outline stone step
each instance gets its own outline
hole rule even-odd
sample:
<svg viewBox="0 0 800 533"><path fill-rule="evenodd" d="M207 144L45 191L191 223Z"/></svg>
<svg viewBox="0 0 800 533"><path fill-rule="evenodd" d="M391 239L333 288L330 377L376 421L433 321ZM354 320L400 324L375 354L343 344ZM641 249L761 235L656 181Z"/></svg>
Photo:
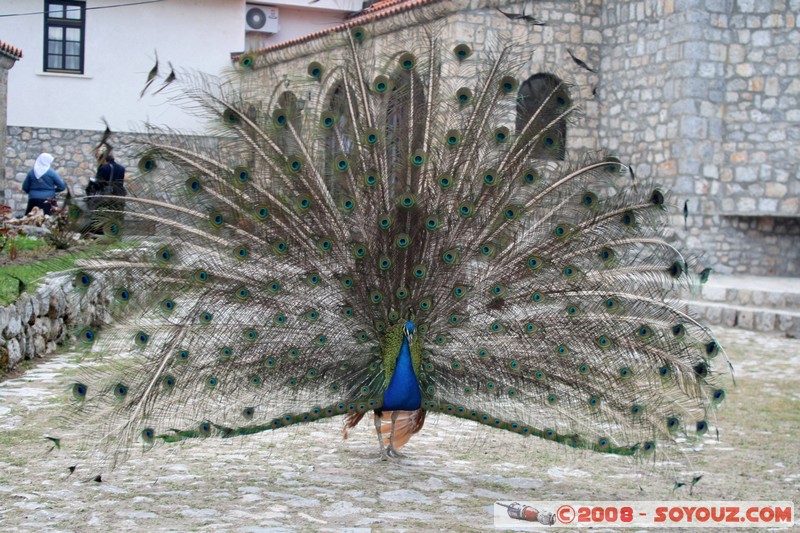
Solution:
<svg viewBox="0 0 800 533"><path fill-rule="evenodd" d="M712 273L711 279L695 294L683 294L683 299L701 302L718 303L725 303L735 306L786 311L800 313L800 278L770 278L757 276L739 275L717 275Z"/></svg>
<svg viewBox="0 0 800 533"><path fill-rule="evenodd" d="M781 309L791 311L800 312L800 280L792 278L782 278L766 282L762 280L752 280L754 283L748 283L748 279L742 280L738 283L726 283L727 279L721 283L704 285L702 290L700 300L711 302L726 302L742 306L751 306L762 308Z"/></svg>
<svg viewBox="0 0 800 533"><path fill-rule="evenodd" d="M685 310L705 323L712 325L717 325L764 332L777 332L785 334L787 337L800 338L800 311L773 308L769 307L757 307L753 305L736 305L728 303L693 300L683 300L683 305Z"/></svg>

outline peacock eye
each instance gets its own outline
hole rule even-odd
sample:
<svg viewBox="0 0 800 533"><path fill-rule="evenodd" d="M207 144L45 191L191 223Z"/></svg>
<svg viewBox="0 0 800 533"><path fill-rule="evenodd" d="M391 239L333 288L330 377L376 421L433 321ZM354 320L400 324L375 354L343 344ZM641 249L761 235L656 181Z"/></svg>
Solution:
<svg viewBox="0 0 800 533"><path fill-rule="evenodd" d="M106 256L78 259L65 278L66 303L99 296L119 326L99 329L82 324L67 336L95 355L131 352L100 369L90 367L63 392L92 412L92 420L130 426L123 433L149 443L243 436L326 418L407 407L469 419L464 435L480 424L581 449L662 460L679 459L689 433L706 434L717 430L713 409L726 400L726 352L681 296L696 283L707 283L712 270L685 253L670 226L676 221L686 235L700 236L711 218L670 212L674 203L693 201L701 211L707 202L648 185L659 155L582 153L580 146L605 147L602 128L566 129L579 102L569 82L545 71L581 77L599 60L596 47L560 46L539 66L520 68L530 57L491 39L420 20L420 35L387 37L383 23L360 26L353 17L333 37L338 46L334 54L315 41L300 60L271 72L280 53L242 52L233 66L234 79L220 81L165 73L166 56L149 74L151 96L172 81L187 82L189 96L212 114L208 130L190 138L159 131L147 136L126 198L107 210L66 206L64 223L96 226L115 247ZM452 2L446 6L481 6L494 17L497 3L523 34L534 28L530 2ZM707 255L720 260L720 243L706 237ZM780 101L792 104L797 86ZM281 4L315 4L317 0L298 0ZM54 0L48 6L86 3ZM691 137L683 144L703 150ZM412 5L390 0L380 6ZM635 166L648 176L637 180Z"/></svg>

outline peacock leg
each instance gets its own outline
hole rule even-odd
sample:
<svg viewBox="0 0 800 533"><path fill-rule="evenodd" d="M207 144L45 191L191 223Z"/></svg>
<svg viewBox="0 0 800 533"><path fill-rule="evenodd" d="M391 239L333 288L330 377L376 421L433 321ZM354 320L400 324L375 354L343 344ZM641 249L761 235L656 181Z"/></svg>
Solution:
<svg viewBox="0 0 800 533"><path fill-rule="evenodd" d="M392 412L391 421L391 427L389 439L389 444L388 448L387 453L390 457L403 457L405 456L396 450L395 450L393 441L396 421L399 415L399 411L396 410Z"/></svg>
<svg viewBox="0 0 800 533"><path fill-rule="evenodd" d="M381 428L382 423L380 414L376 412L374 414L374 421L380 448L380 452L381 460L388 460L388 456L386 451L384 447L384 443L382 435Z"/></svg>

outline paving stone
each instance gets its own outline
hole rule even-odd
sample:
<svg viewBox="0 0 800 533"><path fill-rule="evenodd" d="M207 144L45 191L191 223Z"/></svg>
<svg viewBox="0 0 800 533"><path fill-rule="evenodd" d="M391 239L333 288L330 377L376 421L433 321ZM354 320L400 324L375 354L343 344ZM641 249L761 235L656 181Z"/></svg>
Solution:
<svg viewBox="0 0 800 533"><path fill-rule="evenodd" d="M732 327L736 325L737 321L737 315L738 313L736 309L731 307L727 307L722 309L720 320L720 324L727 327Z"/></svg>
<svg viewBox="0 0 800 533"><path fill-rule="evenodd" d="M728 299L727 289L725 287L713 286L709 286L707 285L703 287L702 296L704 300L720 302L727 301Z"/></svg>
<svg viewBox="0 0 800 533"><path fill-rule="evenodd" d="M708 322L712 324L722 324L722 308L717 306L709 306L707 307L699 307L699 309L704 309L703 315Z"/></svg>
<svg viewBox="0 0 800 533"><path fill-rule="evenodd" d="M773 331L775 327L776 318L776 314L772 312L766 311L759 311L755 313L755 330L760 331Z"/></svg>

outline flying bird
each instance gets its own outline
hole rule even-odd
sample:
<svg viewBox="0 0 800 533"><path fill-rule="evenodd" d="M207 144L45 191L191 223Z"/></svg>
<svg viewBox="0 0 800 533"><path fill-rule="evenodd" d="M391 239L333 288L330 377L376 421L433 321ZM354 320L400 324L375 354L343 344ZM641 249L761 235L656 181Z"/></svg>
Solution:
<svg viewBox="0 0 800 533"><path fill-rule="evenodd" d="M142 98L149 87L153 84L159 73L159 63L157 54L157 50L154 51L155 57L155 64L148 73L147 79L143 89L140 94L140 99Z"/></svg>
<svg viewBox="0 0 800 533"><path fill-rule="evenodd" d="M684 220L685 228L688 228L688 222L689 212L688 203L688 199L684 201L683 212L683 216Z"/></svg>
<svg viewBox="0 0 800 533"><path fill-rule="evenodd" d="M161 87L153 93L153 95L157 94L163 90L172 83L176 80L176 76L174 68L170 62L169 64L170 68L170 72Z"/></svg>
<svg viewBox="0 0 800 533"><path fill-rule="evenodd" d="M540 20L531 15L525 14L525 7L523 7L522 13L516 13L506 12L498 8L496 9L507 18L511 20L521 20L530 23L534 25L546 25L546 22Z"/></svg>
<svg viewBox="0 0 800 533"><path fill-rule="evenodd" d="M590 72L595 73L596 73L596 71L590 67L582 60L575 56L573 52L569 49L567 49L567 51L570 56L575 64L584 69Z"/></svg>

